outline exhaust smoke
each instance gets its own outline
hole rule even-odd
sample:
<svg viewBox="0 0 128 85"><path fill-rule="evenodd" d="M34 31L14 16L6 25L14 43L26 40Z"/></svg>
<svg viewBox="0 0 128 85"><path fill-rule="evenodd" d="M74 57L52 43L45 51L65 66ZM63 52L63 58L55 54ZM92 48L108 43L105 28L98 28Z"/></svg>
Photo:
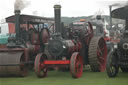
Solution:
<svg viewBox="0 0 128 85"><path fill-rule="evenodd" d="M14 7L15 10L20 10L20 11L24 9L25 8L30 5L30 1L24 0L15 0Z"/></svg>

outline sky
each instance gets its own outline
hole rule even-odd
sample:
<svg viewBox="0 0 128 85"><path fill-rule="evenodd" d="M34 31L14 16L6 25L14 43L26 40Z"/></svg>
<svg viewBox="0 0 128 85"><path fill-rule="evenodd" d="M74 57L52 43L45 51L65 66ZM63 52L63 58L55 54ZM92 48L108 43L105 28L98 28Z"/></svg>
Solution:
<svg viewBox="0 0 128 85"><path fill-rule="evenodd" d="M26 14L42 16L47 17L53 17L54 15L54 11L53 6L56 4L60 4L62 6L61 13L62 16L74 17L81 16L85 16L94 15L99 13L105 15L109 15L109 8L108 6L115 3L119 3L121 2L128 1L128 0L24 0L22 1L27 1L27 3L29 3L26 8L24 8L21 12L22 14ZM14 14L14 6L15 0L0 0L0 20L6 17Z"/></svg>

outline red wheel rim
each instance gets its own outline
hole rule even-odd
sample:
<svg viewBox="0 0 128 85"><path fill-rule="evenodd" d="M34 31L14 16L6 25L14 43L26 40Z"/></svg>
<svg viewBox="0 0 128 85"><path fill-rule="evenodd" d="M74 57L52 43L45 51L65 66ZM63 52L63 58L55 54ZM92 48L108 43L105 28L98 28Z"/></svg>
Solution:
<svg viewBox="0 0 128 85"><path fill-rule="evenodd" d="M70 70L73 78L80 78L82 76L83 70L83 64L82 57L78 54L80 53L76 52L72 54L70 62Z"/></svg>
<svg viewBox="0 0 128 85"><path fill-rule="evenodd" d="M106 44L103 38L102 37L99 41L97 49L97 51L98 63L100 72L101 72L105 71L106 65L106 61L107 51Z"/></svg>
<svg viewBox="0 0 128 85"><path fill-rule="evenodd" d="M35 72L38 77L42 78L47 76L47 69L43 61L44 61L43 55L44 56L46 56L42 53L39 53L36 57L34 66Z"/></svg>
<svg viewBox="0 0 128 85"><path fill-rule="evenodd" d="M42 43L47 43L50 37L48 29L42 29L41 33L41 37Z"/></svg>

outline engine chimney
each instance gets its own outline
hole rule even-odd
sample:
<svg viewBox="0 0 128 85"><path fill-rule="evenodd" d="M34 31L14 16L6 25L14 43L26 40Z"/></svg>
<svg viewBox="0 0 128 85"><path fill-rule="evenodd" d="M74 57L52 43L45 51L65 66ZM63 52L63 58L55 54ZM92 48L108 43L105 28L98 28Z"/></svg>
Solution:
<svg viewBox="0 0 128 85"><path fill-rule="evenodd" d="M55 23L55 31L56 33L60 33L61 35L61 5L54 5L54 11Z"/></svg>
<svg viewBox="0 0 128 85"><path fill-rule="evenodd" d="M16 40L19 40L20 38L20 10L16 10L14 11L15 15L15 28L16 36Z"/></svg>

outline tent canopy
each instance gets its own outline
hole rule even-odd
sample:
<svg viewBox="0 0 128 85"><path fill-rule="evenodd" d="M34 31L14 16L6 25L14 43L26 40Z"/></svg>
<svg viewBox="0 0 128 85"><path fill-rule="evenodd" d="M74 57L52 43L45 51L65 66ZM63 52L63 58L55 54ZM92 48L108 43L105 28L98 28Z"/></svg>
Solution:
<svg viewBox="0 0 128 85"><path fill-rule="evenodd" d="M124 20L128 19L128 6L124 6L124 7L119 8L112 11L112 17L115 18L122 19L126 19Z"/></svg>

